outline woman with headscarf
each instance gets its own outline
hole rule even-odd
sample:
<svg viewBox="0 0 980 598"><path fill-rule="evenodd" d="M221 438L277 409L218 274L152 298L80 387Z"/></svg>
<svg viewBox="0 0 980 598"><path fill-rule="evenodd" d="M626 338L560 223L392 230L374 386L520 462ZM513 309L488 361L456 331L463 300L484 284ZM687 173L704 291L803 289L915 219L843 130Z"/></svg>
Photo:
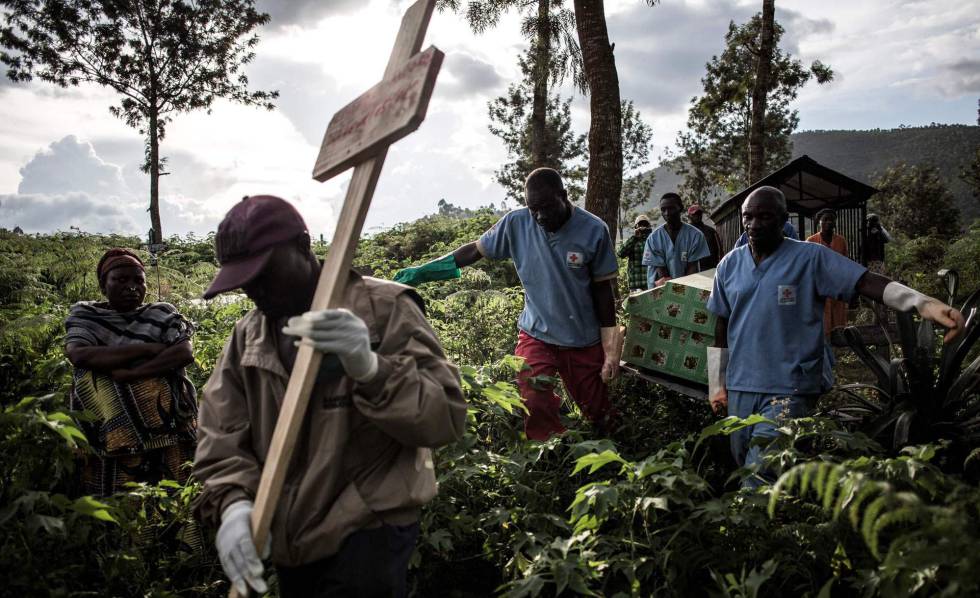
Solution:
<svg viewBox="0 0 980 598"><path fill-rule="evenodd" d="M66 322L65 354L74 367L70 407L89 414L81 424L95 454L87 458L82 468L82 481L87 493L105 496L122 490L125 483L130 481L155 483L163 479L186 482L188 469L181 466L193 457L196 442L197 408L194 388L184 375L184 367L193 361L191 342L193 327L171 304L161 302L142 304L146 294L144 265L137 255L126 249L115 248L106 252L98 263L97 276L105 302L85 301L72 306Z"/></svg>

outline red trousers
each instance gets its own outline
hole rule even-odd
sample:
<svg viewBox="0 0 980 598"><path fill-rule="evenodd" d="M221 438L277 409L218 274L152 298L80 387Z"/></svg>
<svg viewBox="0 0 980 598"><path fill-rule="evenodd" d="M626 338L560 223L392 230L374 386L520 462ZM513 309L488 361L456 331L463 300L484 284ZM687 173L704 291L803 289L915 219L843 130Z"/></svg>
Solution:
<svg viewBox="0 0 980 598"><path fill-rule="evenodd" d="M520 331L515 355L522 357L529 368L521 372L518 377L518 384L522 398L529 412L525 417L525 432L528 439L545 441L551 434L559 434L566 431L559 418L560 399L554 392L553 385L530 379L539 376L553 377L559 375L572 399L591 422L603 426L617 418L618 414L608 398L607 385L599 378L605 355L601 344L580 348L562 347L546 343Z"/></svg>

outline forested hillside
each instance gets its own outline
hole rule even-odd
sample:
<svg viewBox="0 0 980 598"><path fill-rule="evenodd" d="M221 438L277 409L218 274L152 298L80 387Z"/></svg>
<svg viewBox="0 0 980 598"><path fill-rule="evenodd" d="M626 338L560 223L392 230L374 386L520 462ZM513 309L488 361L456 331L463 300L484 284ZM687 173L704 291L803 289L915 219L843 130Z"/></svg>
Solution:
<svg viewBox="0 0 980 598"><path fill-rule="evenodd" d="M939 169L945 182L953 194L964 221L969 222L980 215L980 202L971 195L970 191L959 175L980 145L980 126L956 125L936 125L925 127L906 127L897 129L804 131L792 134L793 157L806 155L827 166L868 184L888 167L903 161L909 164L931 164ZM657 179L646 210L656 206L656 199L666 192L676 189L682 178L673 172L672 162L653 169Z"/></svg>

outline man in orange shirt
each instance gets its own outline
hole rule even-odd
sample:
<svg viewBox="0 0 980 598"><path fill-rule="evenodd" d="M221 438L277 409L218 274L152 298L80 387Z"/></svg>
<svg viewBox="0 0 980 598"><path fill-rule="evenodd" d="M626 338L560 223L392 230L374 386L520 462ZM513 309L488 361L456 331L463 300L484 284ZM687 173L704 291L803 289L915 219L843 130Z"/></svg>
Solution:
<svg viewBox="0 0 980 598"><path fill-rule="evenodd" d="M836 214L834 210L826 208L817 213L816 218L820 228L819 232L807 238L807 242L819 243L848 258L848 247L846 239L835 232L836 224ZM825 333L828 337L834 328L846 326L848 304L844 301L828 298L825 304L824 327Z"/></svg>

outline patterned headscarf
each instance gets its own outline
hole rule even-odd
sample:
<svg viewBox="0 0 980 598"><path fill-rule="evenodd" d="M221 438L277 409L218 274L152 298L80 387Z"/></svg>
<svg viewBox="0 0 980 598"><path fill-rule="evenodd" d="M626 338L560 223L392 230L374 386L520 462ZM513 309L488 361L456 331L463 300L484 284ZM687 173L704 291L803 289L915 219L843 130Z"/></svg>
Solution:
<svg viewBox="0 0 980 598"><path fill-rule="evenodd" d="M135 266L145 271L145 266L139 257L130 250L122 248L113 248L106 251L98 263L97 268L97 274L100 284L104 283L105 277L110 270L121 267Z"/></svg>

